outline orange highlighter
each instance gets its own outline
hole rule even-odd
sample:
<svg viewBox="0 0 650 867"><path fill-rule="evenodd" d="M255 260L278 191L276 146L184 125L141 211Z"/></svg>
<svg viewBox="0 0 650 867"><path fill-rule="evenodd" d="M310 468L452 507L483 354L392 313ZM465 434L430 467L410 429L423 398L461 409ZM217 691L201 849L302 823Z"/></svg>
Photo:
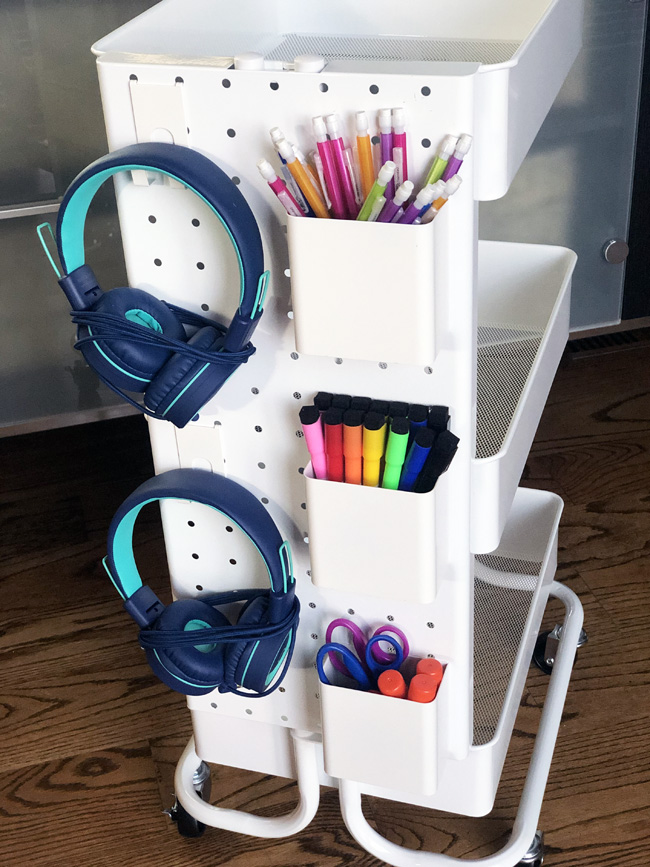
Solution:
<svg viewBox="0 0 650 867"><path fill-rule="evenodd" d="M376 412L368 412L365 417L363 428L363 485L368 486L378 487L380 478L381 462L384 452L386 433L386 416Z"/></svg>
<svg viewBox="0 0 650 867"><path fill-rule="evenodd" d="M364 412L357 410L347 409L343 415L343 444L344 466L344 481L351 484L362 485L362 460L363 426Z"/></svg>

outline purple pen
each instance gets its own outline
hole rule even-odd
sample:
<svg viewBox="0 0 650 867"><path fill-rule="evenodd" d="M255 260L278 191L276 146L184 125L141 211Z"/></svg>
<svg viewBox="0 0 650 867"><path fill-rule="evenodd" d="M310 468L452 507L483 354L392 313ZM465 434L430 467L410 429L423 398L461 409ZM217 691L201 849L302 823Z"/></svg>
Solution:
<svg viewBox="0 0 650 867"><path fill-rule="evenodd" d="M391 109L381 109L378 113L378 124L380 132L380 160L382 165L389 161L393 161L393 142L392 119ZM386 197L388 201L391 201L395 194L395 182L393 178L389 183L386 190Z"/></svg>
<svg viewBox="0 0 650 867"><path fill-rule="evenodd" d="M422 210L431 204L438 190L436 185L429 185L422 189L418 194L414 202L412 202L404 212L403 216L399 220L399 224L412 224L419 216Z"/></svg>
<svg viewBox="0 0 650 867"><path fill-rule="evenodd" d="M384 207L377 221L386 223L391 222L396 215L400 210L402 206L410 197L413 191L414 184L410 181L404 181L398 188L392 201L388 201Z"/></svg>
<svg viewBox="0 0 650 867"><path fill-rule="evenodd" d="M452 177L457 174L461 166L466 155L470 150L472 143L472 136L463 133L458 140L453 154L449 160L442 176L442 181L447 181Z"/></svg>
<svg viewBox="0 0 650 867"><path fill-rule="evenodd" d="M330 139L330 147L335 164L344 199L348 214L351 219L356 219L359 209L356 201L353 184L345 162L344 145L337 116L336 114L329 114L324 118L328 135Z"/></svg>

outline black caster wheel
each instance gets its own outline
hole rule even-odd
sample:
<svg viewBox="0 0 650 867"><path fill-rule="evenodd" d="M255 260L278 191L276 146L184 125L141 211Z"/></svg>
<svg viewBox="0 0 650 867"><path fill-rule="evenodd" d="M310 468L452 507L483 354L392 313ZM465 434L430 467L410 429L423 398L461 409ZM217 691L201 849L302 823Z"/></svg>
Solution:
<svg viewBox="0 0 650 867"><path fill-rule="evenodd" d="M542 867L544 859L544 837L543 832L537 831L533 841L528 851L515 867Z"/></svg>
<svg viewBox="0 0 650 867"><path fill-rule="evenodd" d="M178 833L185 838L198 838L204 833L206 826L189 814L176 798L172 808L164 811L177 825ZM205 801L209 801L211 789L211 779L209 767L203 761L194 774L193 781L193 786L198 795Z"/></svg>
<svg viewBox="0 0 650 867"><path fill-rule="evenodd" d="M176 800L173 807L167 813L176 824L178 832L182 837L189 838L199 838L204 832L206 827L203 823L199 822L185 810L181 804Z"/></svg>
<svg viewBox="0 0 650 867"><path fill-rule="evenodd" d="M548 675L552 673L560 637L563 629L560 625L556 625L552 630L543 632L539 634L533 651L532 662L544 673ZM582 629L577 644L577 649L584 645L588 639L587 634Z"/></svg>

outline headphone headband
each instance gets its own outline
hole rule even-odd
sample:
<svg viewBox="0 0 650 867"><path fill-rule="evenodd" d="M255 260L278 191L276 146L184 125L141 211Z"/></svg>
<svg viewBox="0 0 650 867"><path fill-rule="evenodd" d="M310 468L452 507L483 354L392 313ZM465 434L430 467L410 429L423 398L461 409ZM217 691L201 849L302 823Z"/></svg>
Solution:
<svg viewBox="0 0 650 867"><path fill-rule="evenodd" d="M281 597L292 591L294 581L289 546L282 538L273 520L264 507L251 492L237 483L221 475L198 469L178 469L165 472L144 482L120 505L111 522L108 538L107 570L122 597L129 600L143 585L135 561L132 542L134 525L140 511L145 504L162 499L175 499L201 503L223 514L251 540L262 557L267 567L272 593Z"/></svg>
<svg viewBox="0 0 650 867"><path fill-rule="evenodd" d="M84 169L72 182L65 194L59 210L56 231L57 248L62 267L66 275L85 265L84 229L87 212L91 202L101 185L117 173L140 169L162 173L178 181L190 189L212 209L225 229L237 253L240 273L240 313L249 319L255 308L259 285L263 272L263 254L261 238L256 221L244 197L229 177L212 161L198 152L180 145L153 142L128 146L101 157Z"/></svg>

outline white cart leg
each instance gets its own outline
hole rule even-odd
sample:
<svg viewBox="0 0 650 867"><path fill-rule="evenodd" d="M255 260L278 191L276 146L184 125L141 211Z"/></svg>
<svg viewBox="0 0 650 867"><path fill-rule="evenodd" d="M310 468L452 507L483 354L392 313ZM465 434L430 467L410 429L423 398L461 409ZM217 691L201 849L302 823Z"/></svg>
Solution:
<svg viewBox="0 0 650 867"><path fill-rule="evenodd" d="M178 763L175 774L175 791L177 799L186 811L198 821L206 825L262 838L278 838L292 835L304 829L313 819L318 808L320 792L317 759L317 745L310 733L291 731L293 743L299 795L299 804L289 815L273 818L261 817L238 810L226 809L210 805L200 798L193 784L194 773L201 762L195 751L193 737L189 742Z"/></svg>
<svg viewBox="0 0 650 867"><path fill-rule="evenodd" d="M361 846L376 857L395 867L443 867L447 865L480 865L484 867L514 867L525 855L534 839L553 753L583 621L583 609L578 597L563 585L553 582L549 593L564 603L566 611L564 624L535 743L511 838L503 849L493 855L479 859L459 859L438 853L424 852L405 848L387 840L370 827L362 812L361 794L357 783L340 779L340 799L343 818L351 834Z"/></svg>

